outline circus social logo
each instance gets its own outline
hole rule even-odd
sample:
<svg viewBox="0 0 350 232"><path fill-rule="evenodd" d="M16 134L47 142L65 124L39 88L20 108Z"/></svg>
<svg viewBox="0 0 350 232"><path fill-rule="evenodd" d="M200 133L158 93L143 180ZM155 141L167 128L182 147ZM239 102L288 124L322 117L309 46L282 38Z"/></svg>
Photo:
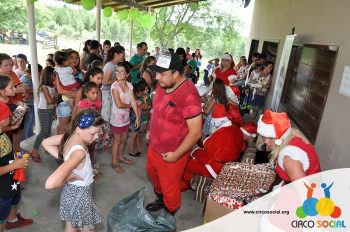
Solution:
<svg viewBox="0 0 350 232"><path fill-rule="evenodd" d="M292 227L296 228L297 227L312 228L316 226L318 228L346 228L344 220L334 220L341 216L341 209L331 198L331 192L330 190L334 183L334 182L328 185L326 183L322 183L320 187L323 189L324 197L319 198L319 199L313 196L314 190L317 186L315 182L310 185L304 184L307 190L307 196L306 200L304 200L303 204L296 209L296 214L300 219L304 219L308 216L310 217L314 217L318 215L324 217L330 217L332 220L316 220L318 221L310 220L294 220L292 223Z"/></svg>

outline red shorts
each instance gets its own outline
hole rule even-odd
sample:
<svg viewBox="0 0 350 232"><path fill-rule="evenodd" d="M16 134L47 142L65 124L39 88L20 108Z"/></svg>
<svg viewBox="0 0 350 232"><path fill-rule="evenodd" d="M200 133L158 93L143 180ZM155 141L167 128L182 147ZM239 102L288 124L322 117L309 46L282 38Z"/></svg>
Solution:
<svg viewBox="0 0 350 232"><path fill-rule="evenodd" d="M76 91L81 87L79 83L76 82L76 83L65 86L64 87L65 90L70 91Z"/></svg>
<svg viewBox="0 0 350 232"><path fill-rule="evenodd" d="M127 133L129 130L129 124L126 125L121 127L113 126L112 125L112 130L113 134L122 135L123 133Z"/></svg>

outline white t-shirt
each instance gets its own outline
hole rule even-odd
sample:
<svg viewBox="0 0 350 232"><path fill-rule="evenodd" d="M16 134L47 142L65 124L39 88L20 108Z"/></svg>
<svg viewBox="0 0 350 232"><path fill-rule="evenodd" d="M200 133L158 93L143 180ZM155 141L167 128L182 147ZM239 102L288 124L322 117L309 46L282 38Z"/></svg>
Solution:
<svg viewBox="0 0 350 232"><path fill-rule="evenodd" d="M64 87L65 86L71 85L76 83L76 82L75 78L73 74L73 70L72 67L69 66L65 67L60 67L56 66L55 68L55 72L58 74L60 81Z"/></svg>
<svg viewBox="0 0 350 232"><path fill-rule="evenodd" d="M43 93L41 92L43 91L40 91L39 96L39 100L38 109L52 109L54 108L54 104L48 104ZM56 93L56 89L53 87L46 86L42 86L42 87L46 87L48 90L49 95L53 98L55 97Z"/></svg>
<svg viewBox="0 0 350 232"><path fill-rule="evenodd" d="M110 124L117 127L122 127L130 123L130 108L128 109L121 109L117 106L112 93L113 89L117 89L118 90L121 102L125 104L130 104L131 102L131 97L133 93L133 86L130 82L126 82L126 83L128 87L128 92L123 92L122 88L119 86L118 82L114 82L111 87L112 103L112 108L111 113Z"/></svg>

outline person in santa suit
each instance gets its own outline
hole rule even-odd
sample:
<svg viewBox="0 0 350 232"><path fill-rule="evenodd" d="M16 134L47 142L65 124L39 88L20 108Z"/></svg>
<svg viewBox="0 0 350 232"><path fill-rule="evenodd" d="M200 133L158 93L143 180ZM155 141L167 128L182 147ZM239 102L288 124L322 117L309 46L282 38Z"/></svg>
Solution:
<svg viewBox="0 0 350 232"><path fill-rule="evenodd" d="M266 147L266 150L271 152L270 155L272 159L276 161L275 171L279 177L283 180L283 184L289 183L309 175L317 173L321 171L319 159L317 154L313 146L300 131L291 128L291 124L286 113L285 112L279 113L268 110L260 117L258 123L258 127L257 131L259 135L257 142L258 148Z"/></svg>
<svg viewBox="0 0 350 232"><path fill-rule="evenodd" d="M234 84L237 79L237 74L234 68L235 65L233 59L231 55L227 53L226 53L222 56L221 60L221 64L218 68L217 67L209 78L211 83L210 84L206 90L201 95L201 96L205 96L210 93L213 88L213 84L215 79L221 79L227 87L231 84Z"/></svg>
<svg viewBox="0 0 350 232"><path fill-rule="evenodd" d="M256 143L255 143L257 135L257 124L253 121L248 121L244 123L243 124L240 128L243 134L243 140L245 141L244 146L244 150L243 148L245 154L247 151L247 149L254 147L255 152L256 150Z"/></svg>
<svg viewBox="0 0 350 232"><path fill-rule="evenodd" d="M238 160L244 148L243 134L242 131L229 120L227 112L223 104L215 104L212 114L211 129L211 135L204 140L203 144L203 148L197 148L192 151L191 157L186 166L183 176L181 186L181 190L188 190L190 182L193 175L198 175L216 178L224 164L227 162Z"/></svg>
<svg viewBox="0 0 350 232"><path fill-rule="evenodd" d="M242 118L240 113L239 104L240 91L238 87L234 85L229 85L231 86L225 86L227 99L228 99L228 112L229 118L233 124L239 127L241 127L242 123Z"/></svg>

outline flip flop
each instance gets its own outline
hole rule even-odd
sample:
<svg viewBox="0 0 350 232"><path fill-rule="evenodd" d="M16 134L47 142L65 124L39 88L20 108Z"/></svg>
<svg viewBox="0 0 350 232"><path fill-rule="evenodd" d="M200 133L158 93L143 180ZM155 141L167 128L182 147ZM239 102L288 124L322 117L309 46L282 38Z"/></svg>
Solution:
<svg viewBox="0 0 350 232"><path fill-rule="evenodd" d="M33 161L33 162L38 163L42 163L42 161L40 155L34 156L31 155L31 157Z"/></svg>
<svg viewBox="0 0 350 232"><path fill-rule="evenodd" d="M113 164L111 165L115 172L116 171L118 173L124 173L125 171L120 165L119 163L115 163L117 164Z"/></svg>
<svg viewBox="0 0 350 232"><path fill-rule="evenodd" d="M138 151L135 153L137 156L141 156L142 154L143 153Z"/></svg>
<svg viewBox="0 0 350 232"><path fill-rule="evenodd" d="M141 155L137 152L135 153L129 153L130 156L135 157L139 157Z"/></svg>

